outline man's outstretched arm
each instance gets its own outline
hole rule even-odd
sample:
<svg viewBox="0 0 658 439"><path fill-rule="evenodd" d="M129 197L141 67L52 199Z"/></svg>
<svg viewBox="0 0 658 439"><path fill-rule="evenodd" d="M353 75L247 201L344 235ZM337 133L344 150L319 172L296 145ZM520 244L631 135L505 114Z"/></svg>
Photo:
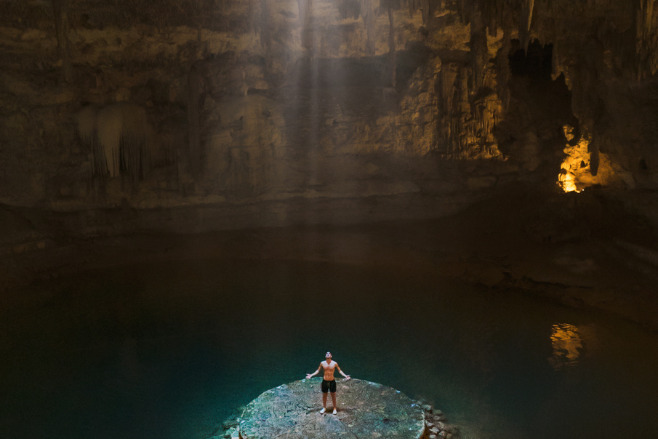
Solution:
<svg viewBox="0 0 658 439"><path fill-rule="evenodd" d="M322 369L322 365L320 363L320 365L316 371L314 373L310 374L306 374L306 378L309 379L314 376L315 376L320 373L321 369Z"/></svg>
<svg viewBox="0 0 658 439"><path fill-rule="evenodd" d="M352 378L351 377L350 375L346 375L340 368L338 365L339 364L336 364L336 368L341 375L348 380Z"/></svg>

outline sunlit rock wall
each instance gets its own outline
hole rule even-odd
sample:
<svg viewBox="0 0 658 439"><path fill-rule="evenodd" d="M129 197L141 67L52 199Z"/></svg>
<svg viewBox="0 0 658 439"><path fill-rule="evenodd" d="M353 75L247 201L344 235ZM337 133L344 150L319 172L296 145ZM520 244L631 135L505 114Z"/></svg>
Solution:
<svg viewBox="0 0 658 439"><path fill-rule="evenodd" d="M589 154L582 173L595 177L604 162L606 181L582 176L582 181L652 188L658 186L655 111L658 104L655 1L477 0L370 0L130 1L55 0L28 2L5 2L0 27L2 69L0 85L0 203L63 209L128 205L138 207L176 206L325 197L367 197L438 191L467 196L511 181L557 187L567 144L562 126L574 126L576 140L587 137ZM532 73L522 76L510 69L510 58L519 53L531 59L530 46L549 49L552 75L539 81Z"/></svg>

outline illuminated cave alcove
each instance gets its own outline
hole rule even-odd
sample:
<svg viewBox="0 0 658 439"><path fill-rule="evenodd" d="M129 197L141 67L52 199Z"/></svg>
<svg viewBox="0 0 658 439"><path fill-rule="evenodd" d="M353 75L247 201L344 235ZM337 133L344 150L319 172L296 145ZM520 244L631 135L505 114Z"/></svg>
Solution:
<svg viewBox="0 0 658 439"><path fill-rule="evenodd" d="M553 44L543 44L537 40L532 40L525 49L519 40L514 39L508 58L511 75L510 88L512 95L526 106L538 132L549 130L553 132L554 136L543 136L539 135L543 158L549 162L552 169L551 181L562 191L579 193L591 186L605 186L617 180L615 165L610 157L604 152L591 153L592 133L587 132L585 128L581 127L578 118L572 113L572 94L562 73L553 79L555 73L553 69ZM560 157L555 150L559 150L564 154L560 163L553 162L548 156Z"/></svg>

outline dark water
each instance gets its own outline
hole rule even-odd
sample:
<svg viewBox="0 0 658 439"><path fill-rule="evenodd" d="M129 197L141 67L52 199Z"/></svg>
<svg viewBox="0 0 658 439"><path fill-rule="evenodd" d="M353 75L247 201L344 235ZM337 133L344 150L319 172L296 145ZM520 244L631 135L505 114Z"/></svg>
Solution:
<svg viewBox="0 0 658 439"><path fill-rule="evenodd" d="M295 380L314 370L329 349L347 374L398 388L412 397L427 399L462 427L463 437L492 438L658 438L658 338L622 321L594 313L572 310L512 293L504 293L392 272L316 263L191 261L94 271L23 291L21 300L4 299L0 332L1 375L0 438L204 438L210 436L231 412L273 386Z"/></svg>

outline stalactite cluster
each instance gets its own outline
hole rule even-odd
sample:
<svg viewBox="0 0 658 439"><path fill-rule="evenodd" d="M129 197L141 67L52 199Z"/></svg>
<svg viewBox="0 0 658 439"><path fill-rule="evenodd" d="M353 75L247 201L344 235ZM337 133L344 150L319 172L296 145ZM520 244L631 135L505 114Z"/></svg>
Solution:
<svg viewBox="0 0 658 439"><path fill-rule="evenodd" d="M597 176L601 152L610 153L628 170L636 169L640 154L634 159L630 159L623 138L637 136L638 132L632 132L616 108L624 99L618 91L621 84L632 79L640 81L639 88L655 77L658 61L658 35L656 31L655 0L641 0L629 2L600 1L583 3L558 0L509 0L475 1L460 0L457 7L464 21L471 26L472 65L476 73L485 61L477 52L484 54L481 36L486 28L489 35L495 34L497 28L502 28L506 39L517 39L522 49L527 50L530 41L537 40L542 44L552 46L552 67L554 80L562 75L572 93L572 109L583 130L591 134L589 152L591 156L590 168L592 175ZM637 125L634 129L645 133L640 136L648 140L651 135ZM655 155L651 150L641 154ZM615 96L613 105L610 96Z"/></svg>
<svg viewBox="0 0 658 439"><path fill-rule="evenodd" d="M124 174L135 180L142 179L150 164L150 154L148 138L149 126L144 109L135 105L119 103L100 108L89 106L84 108L77 113L77 129L81 139L90 147L93 154L94 174L102 176L117 177Z"/></svg>

